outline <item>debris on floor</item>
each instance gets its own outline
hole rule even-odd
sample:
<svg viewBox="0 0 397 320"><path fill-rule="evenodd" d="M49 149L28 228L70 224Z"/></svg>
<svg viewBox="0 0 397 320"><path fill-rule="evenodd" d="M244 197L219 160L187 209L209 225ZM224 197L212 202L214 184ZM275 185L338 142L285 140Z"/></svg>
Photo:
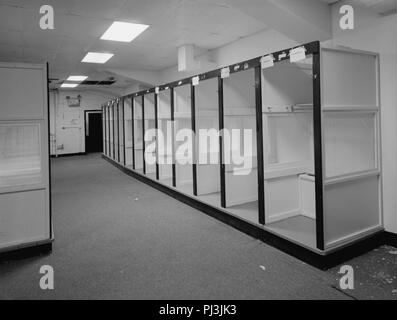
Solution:
<svg viewBox="0 0 397 320"><path fill-rule="evenodd" d="M340 279L344 275L339 273L343 265L348 265L352 267L354 271L354 289L350 290L346 290L346 293L358 299L390 299L397 300L397 249L390 246L384 245L365 254L348 261L342 265L333 268L328 271L334 276L338 287Z"/></svg>

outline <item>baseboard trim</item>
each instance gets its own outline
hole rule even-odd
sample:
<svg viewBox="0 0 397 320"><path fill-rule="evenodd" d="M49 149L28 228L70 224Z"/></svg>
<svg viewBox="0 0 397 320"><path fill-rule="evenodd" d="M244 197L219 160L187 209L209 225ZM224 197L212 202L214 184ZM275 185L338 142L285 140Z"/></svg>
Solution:
<svg viewBox="0 0 397 320"><path fill-rule="evenodd" d="M78 156L87 155L87 153L85 152L82 152L78 153L73 153L63 154L55 155L51 155L51 158L55 158L66 157Z"/></svg>
<svg viewBox="0 0 397 320"><path fill-rule="evenodd" d="M390 232L386 232L388 231L384 232L384 243L387 245L393 246L397 248L397 234Z"/></svg>
<svg viewBox="0 0 397 320"><path fill-rule="evenodd" d="M50 240L50 242L43 243L39 245L38 245L23 247L9 251L1 252L0 255L0 262L8 261L13 260L20 260L37 256L50 254L52 251L52 240Z"/></svg>

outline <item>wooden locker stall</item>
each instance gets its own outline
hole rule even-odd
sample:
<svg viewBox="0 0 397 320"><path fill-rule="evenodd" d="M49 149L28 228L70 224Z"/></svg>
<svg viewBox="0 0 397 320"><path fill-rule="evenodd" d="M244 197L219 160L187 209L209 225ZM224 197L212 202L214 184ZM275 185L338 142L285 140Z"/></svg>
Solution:
<svg viewBox="0 0 397 320"><path fill-rule="evenodd" d="M195 86L196 134L196 152L197 174L197 195L200 200L206 203L220 207L222 205L221 200L221 169L219 161L220 157L219 142L219 113L218 78L214 78L202 81Z"/></svg>
<svg viewBox="0 0 397 320"><path fill-rule="evenodd" d="M323 134L324 198L324 250L331 250L347 243L367 236L382 229L381 202L380 102L379 95L379 56L375 53L335 48L323 48L321 52L322 70L321 79Z"/></svg>
<svg viewBox="0 0 397 320"><path fill-rule="evenodd" d="M125 118L124 103L124 98L120 98L119 100L118 98L118 123L117 121L118 129L118 143L119 149L118 158L118 162L125 164L125 123L124 116Z"/></svg>
<svg viewBox="0 0 397 320"><path fill-rule="evenodd" d="M148 93L144 95L144 105L145 115L144 119L145 123L145 135L149 135L145 138L145 174L153 179L157 178L156 177L156 147L155 149L156 144L155 119L155 93Z"/></svg>
<svg viewBox="0 0 397 320"><path fill-rule="evenodd" d="M134 137L133 135L134 143L134 161L135 161L134 165L134 169L142 173L144 172L144 164L143 160L144 152L143 147L144 149L143 136L144 125L143 116L143 96L134 96L133 101L133 118L134 126L133 124L134 130Z"/></svg>
<svg viewBox="0 0 397 320"><path fill-rule="evenodd" d="M109 155L112 159L116 159L115 156L115 132L114 119L115 115L114 114L114 102L112 101L109 106L108 108L109 120L109 140L110 150Z"/></svg>
<svg viewBox="0 0 397 320"><path fill-rule="evenodd" d="M114 134L113 138L114 148L114 160L120 162L120 123L119 119L120 115L119 108L119 103L118 98L113 104L112 109L113 107L113 122Z"/></svg>
<svg viewBox="0 0 397 320"><path fill-rule="evenodd" d="M265 210L265 219L267 227L274 231L287 237L293 236L297 241L312 248L316 248L315 193L313 116L313 60L310 55L304 59L294 63L289 60L278 62L273 66L262 70L262 97L264 148Z"/></svg>
<svg viewBox="0 0 397 320"><path fill-rule="evenodd" d="M135 170L113 162L127 173L247 233L317 266L328 266L344 257L353 256L359 246L377 243L383 234L381 191L379 71L377 54L349 49L322 47L318 41L275 52L134 94L134 103L141 112L134 112L136 119L142 122L142 108L146 104L152 109L152 95L154 100L154 126L162 132L155 137L158 144L156 174L142 175L142 154L136 155ZM196 135L192 142L192 164L181 164L179 160L183 157L178 147L184 143L177 138L180 129L190 129ZM137 121L133 121L134 142L139 148L145 129ZM143 114L146 127L151 128L152 111ZM251 133L251 139L246 140L245 130Z"/></svg>
<svg viewBox="0 0 397 320"><path fill-rule="evenodd" d="M132 115L132 111L131 98L129 97L125 97L124 100L124 132L125 154L125 165L130 168L132 169L132 161L133 157L132 155L133 151L132 142L133 136Z"/></svg>
<svg viewBox="0 0 397 320"><path fill-rule="evenodd" d="M102 107L102 119L103 139L103 153L107 155L107 131L106 114L106 107L104 104Z"/></svg>
<svg viewBox="0 0 397 320"><path fill-rule="evenodd" d="M113 148L112 145L111 137L112 133L112 129L111 125L110 116L111 112L110 111L110 103L108 103L105 107L105 111L106 129L106 143L107 147L106 148L106 152L107 156L111 157Z"/></svg>
<svg viewBox="0 0 397 320"><path fill-rule="evenodd" d="M173 133L172 96L172 92L170 88L166 87L158 93L158 131L159 129L157 140L158 138L158 147L159 177L159 181L167 185L172 186L174 177L173 172L173 158L174 146Z"/></svg>
<svg viewBox="0 0 397 320"><path fill-rule="evenodd" d="M225 182L226 208L233 213L242 218L253 222L258 223L258 182L257 159L256 124L255 87L255 69L251 69L234 73L223 79L224 126L225 132L223 144L224 148L223 152L225 164Z"/></svg>
<svg viewBox="0 0 397 320"><path fill-rule="evenodd" d="M174 88L174 108L175 112L174 116L175 140L175 154L176 176L176 187L182 192L193 194L193 141L194 137L192 134L191 85L185 85Z"/></svg>

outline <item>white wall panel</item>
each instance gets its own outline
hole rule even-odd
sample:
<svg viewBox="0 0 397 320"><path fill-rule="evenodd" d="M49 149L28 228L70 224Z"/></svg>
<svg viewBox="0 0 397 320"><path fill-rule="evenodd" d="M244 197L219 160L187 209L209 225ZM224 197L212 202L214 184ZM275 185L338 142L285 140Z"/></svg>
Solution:
<svg viewBox="0 0 397 320"><path fill-rule="evenodd" d="M44 74L44 70L41 68L26 68L22 67L12 68L2 67L0 64L0 89L1 105L0 120L15 120L19 119L23 120L36 119L43 119L47 107L45 101L46 101L45 92L47 91L43 88Z"/></svg>

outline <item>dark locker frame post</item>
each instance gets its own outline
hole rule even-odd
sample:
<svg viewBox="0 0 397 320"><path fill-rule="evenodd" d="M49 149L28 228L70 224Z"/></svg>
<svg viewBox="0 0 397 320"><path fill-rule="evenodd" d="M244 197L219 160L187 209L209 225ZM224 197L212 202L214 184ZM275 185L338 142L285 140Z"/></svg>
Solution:
<svg viewBox="0 0 397 320"><path fill-rule="evenodd" d="M134 99L132 95L131 98L131 111L132 129L132 166L134 171L135 169L135 135L135 130L134 107L135 109L134 103Z"/></svg>
<svg viewBox="0 0 397 320"><path fill-rule="evenodd" d="M117 155L118 162L120 162L120 115L119 111L120 107L119 100L118 98L116 102L117 112L117 143L118 145L117 152L118 150Z"/></svg>
<svg viewBox="0 0 397 320"><path fill-rule="evenodd" d="M223 90L223 79L218 75L218 103L219 137L219 165L220 173L221 195L221 200L220 198L222 208L226 208L226 192L225 175L224 152L224 113Z"/></svg>
<svg viewBox="0 0 397 320"><path fill-rule="evenodd" d="M316 216L316 244L318 249L324 250L325 246L324 239L324 226L323 203L323 170L322 147L322 122L321 99L321 76L320 45L318 42L313 55L313 115L314 137L314 150L315 172L315 194Z"/></svg>
<svg viewBox="0 0 397 320"><path fill-rule="evenodd" d="M194 84L190 84L191 90L191 129L193 134L192 141L192 168L193 190L193 195L197 197L197 165L196 134L196 118L195 97L195 86L192 85Z"/></svg>
<svg viewBox="0 0 397 320"><path fill-rule="evenodd" d="M113 103L112 100L109 104L109 154L112 159L113 157L113 131L114 127L112 123L112 118L113 112L112 103Z"/></svg>
<svg viewBox="0 0 397 320"><path fill-rule="evenodd" d="M156 163L155 168L156 166L156 180L159 180L159 154L158 131L158 95L155 91L154 95L154 99L155 119L155 123L156 141Z"/></svg>
<svg viewBox="0 0 397 320"><path fill-rule="evenodd" d="M110 103L108 103L107 107L107 111L108 117L107 115L108 127L108 156L111 157L111 143L110 139L111 133L110 126L111 122L110 117Z"/></svg>
<svg viewBox="0 0 397 320"><path fill-rule="evenodd" d="M125 106L124 102L125 102L124 98L121 99L122 103L122 112L123 116L122 127L123 145L123 164L126 165L126 145L125 128Z"/></svg>
<svg viewBox="0 0 397 320"><path fill-rule="evenodd" d="M113 119L112 117L113 125L113 155L113 159L116 160L116 137L115 133L116 127L116 116L115 112L114 101L112 103L112 111Z"/></svg>
<svg viewBox="0 0 397 320"><path fill-rule="evenodd" d="M107 149L106 140L107 136L106 119L106 108L103 104L102 109L102 122L104 127L103 144L103 149L105 154L107 154Z"/></svg>
<svg viewBox="0 0 397 320"><path fill-rule="evenodd" d="M172 139L171 143L172 161L172 186L176 188L176 172L175 145L175 110L174 101L174 87L170 87L170 99L171 119L171 133Z"/></svg>
<svg viewBox="0 0 397 320"><path fill-rule="evenodd" d="M255 93L256 115L256 126L257 148L257 163L258 185L258 220L260 224L264 225L266 224L265 215L265 205L264 172L264 161L263 146L264 148L263 139L263 122L262 99L262 79L261 66L256 66L254 70L255 72Z"/></svg>
<svg viewBox="0 0 397 320"><path fill-rule="evenodd" d="M142 114L142 150L143 170L143 174L146 175L146 168L145 149L145 110L144 95L141 96Z"/></svg>
<svg viewBox="0 0 397 320"><path fill-rule="evenodd" d="M110 156L110 129L109 112L109 104L108 102L105 106L106 119L107 133L107 142L106 140L107 146L107 155Z"/></svg>

